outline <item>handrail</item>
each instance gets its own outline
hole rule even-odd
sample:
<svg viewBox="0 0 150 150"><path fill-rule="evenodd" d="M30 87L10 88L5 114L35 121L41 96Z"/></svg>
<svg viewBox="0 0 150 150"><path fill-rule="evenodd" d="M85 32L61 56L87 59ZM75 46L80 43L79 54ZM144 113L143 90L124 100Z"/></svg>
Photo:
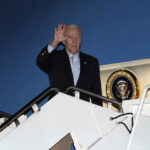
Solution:
<svg viewBox="0 0 150 150"><path fill-rule="evenodd" d="M0 111L0 117L2 117L7 118L7 119L12 117L12 115L8 113Z"/></svg>
<svg viewBox="0 0 150 150"><path fill-rule="evenodd" d="M81 92L90 96L96 97L97 98L102 99L108 102L115 104L119 106L120 112L124 113L123 112L123 109L121 105L122 104L118 102L103 96L90 92L76 87L72 86L68 87L65 91L65 93L68 93L69 90L73 90L76 91Z"/></svg>
<svg viewBox="0 0 150 150"><path fill-rule="evenodd" d="M3 123L0 127L0 132L8 126L13 122L16 120L22 115L26 113L31 109L34 104L38 104L39 103L45 98L48 96L49 96L50 92L55 91L56 93L60 92L59 89L55 88L53 88L49 87L36 97L32 100L26 105L16 113L9 119Z"/></svg>
<svg viewBox="0 0 150 150"><path fill-rule="evenodd" d="M141 96L140 104L138 108L137 113L134 124L131 134L130 138L128 143L127 150L130 150L131 143L133 138L133 134L134 135L137 124L140 114L141 114L144 102L147 92L150 88L150 84L146 86L145 87L143 91L142 98Z"/></svg>

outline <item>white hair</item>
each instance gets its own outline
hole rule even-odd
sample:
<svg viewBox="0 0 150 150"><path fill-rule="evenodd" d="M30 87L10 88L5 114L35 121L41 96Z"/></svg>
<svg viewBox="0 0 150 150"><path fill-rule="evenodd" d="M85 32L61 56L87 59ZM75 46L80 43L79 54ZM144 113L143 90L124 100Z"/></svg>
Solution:
<svg viewBox="0 0 150 150"><path fill-rule="evenodd" d="M66 29L69 28L77 28L79 31L82 36L82 31L80 27L81 26L79 26L75 24L68 24L70 25L66 25Z"/></svg>

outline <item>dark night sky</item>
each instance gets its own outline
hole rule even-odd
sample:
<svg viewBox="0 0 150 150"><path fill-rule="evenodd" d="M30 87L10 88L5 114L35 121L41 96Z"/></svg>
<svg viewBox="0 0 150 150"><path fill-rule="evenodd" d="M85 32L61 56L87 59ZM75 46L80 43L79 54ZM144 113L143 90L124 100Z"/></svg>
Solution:
<svg viewBox="0 0 150 150"><path fill-rule="evenodd" d="M51 41L53 37L54 29L59 23L72 24L76 24L80 25L83 31L83 37L81 50L98 58L100 65L122 62L141 59L149 58L150 41L150 0L143 0L145 1L137 0L86 0L77 1L71 0L42 0L44 1L36 0L1 0L0 9L0 16L1 20L0 27L0 66L1 70L0 81L0 110L11 113L15 113L32 99L49 86L49 82L47 77L36 65L36 57L43 47Z"/></svg>

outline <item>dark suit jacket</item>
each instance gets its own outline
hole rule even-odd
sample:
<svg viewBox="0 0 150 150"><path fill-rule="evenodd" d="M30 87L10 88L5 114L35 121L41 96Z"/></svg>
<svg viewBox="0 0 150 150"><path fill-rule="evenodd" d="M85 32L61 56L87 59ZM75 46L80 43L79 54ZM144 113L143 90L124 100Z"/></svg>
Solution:
<svg viewBox="0 0 150 150"><path fill-rule="evenodd" d="M44 72L48 74L51 86L51 87L55 87L60 89L63 93L69 86L74 86L73 77L71 68L68 55L67 54L65 49L63 50L56 50L56 49L51 53L49 54L47 51L47 46L46 46L37 57L37 64ZM76 87L95 93L101 95L101 85L100 80L99 65L97 59L84 53L80 52L79 57L80 55L80 72L79 79L78 79ZM94 98L92 98L92 102L99 105L103 105L102 104L101 100ZM90 97L82 93L80 94L80 98L88 101L89 98Z"/></svg>

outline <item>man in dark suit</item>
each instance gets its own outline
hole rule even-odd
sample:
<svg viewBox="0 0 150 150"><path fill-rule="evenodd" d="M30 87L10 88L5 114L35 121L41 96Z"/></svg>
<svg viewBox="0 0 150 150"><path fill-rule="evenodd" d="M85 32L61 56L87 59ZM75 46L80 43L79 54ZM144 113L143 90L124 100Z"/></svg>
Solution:
<svg viewBox="0 0 150 150"><path fill-rule="evenodd" d="M69 86L75 86L82 89L101 95L101 86L99 68L98 60L95 58L89 55L85 54L80 51L79 52L81 41L81 30L79 26L75 25L69 25L59 24L57 28L55 28L55 32L53 41L44 48L38 56L37 59L37 64L44 72L48 74L51 86L51 87L55 87L60 89L63 93ZM101 99L97 99L93 97L91 97L93 103L98 105L102 105ZM89 101L89 96L85 94L81 93L79 98ZM57 46L61 43L63 43L65 48L62 50L56 50Z"/></svg>

